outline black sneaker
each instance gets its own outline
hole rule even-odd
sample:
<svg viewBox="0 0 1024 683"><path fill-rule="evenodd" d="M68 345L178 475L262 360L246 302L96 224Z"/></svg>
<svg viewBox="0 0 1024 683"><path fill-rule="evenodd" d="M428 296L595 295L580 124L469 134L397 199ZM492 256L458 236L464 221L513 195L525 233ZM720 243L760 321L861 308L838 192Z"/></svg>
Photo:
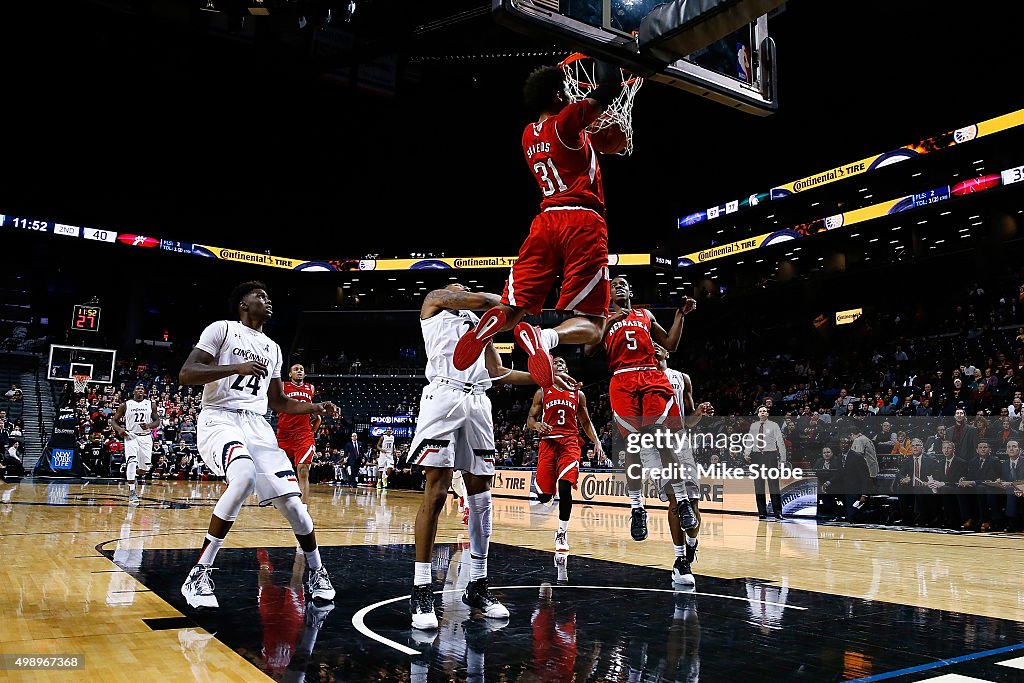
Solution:
<svg viewBox="0 0 1024 683"><path fill-rule="evenodd" d="M680 526L685 531L692 530L698 527L698 522L692 506L688 499L683 499L676 502L676 515L679 520Z"/></svg>
<svg viewBox="0 0 1024 683"><path fill-rule="evenodd" d="M436 616L433 592L430 584L414 586L413 592L410 598L410 605L413 629L432 630L438 628L438 621Z"/></svg>
<svg viewBox="0 0 1024 683"><path fill-rule="evenodd" d="M686 559L688 563L693 563L695 560L698 548L697 548L699 541L696 541L692 546L687 543L686 546Z"/></svg>
<svg viewBox="0 0 1024 683"><path fill-rule="evenodd" d="M470 607L481 610L485 617L503 619L509 618L509 611L491 592L486 584L488 579L484 578L469 582L462 597L462 602Z"/></svg>
<svg viewBox="0 0 1024 683"><path fill-rule="evenodd" d="M647 516L647 512L645 508L641 507L634 507L631 513L631 536L634 541L643 541L648 537Z"/></svg>
<svg viewBox="0 0 1024 683"><path fill-rule="evenodd" d="M686 557L677 557L674 564L672 572L672 580L674 584L685 586L695 586L695 581L692 572L690 564Z"/></svg>

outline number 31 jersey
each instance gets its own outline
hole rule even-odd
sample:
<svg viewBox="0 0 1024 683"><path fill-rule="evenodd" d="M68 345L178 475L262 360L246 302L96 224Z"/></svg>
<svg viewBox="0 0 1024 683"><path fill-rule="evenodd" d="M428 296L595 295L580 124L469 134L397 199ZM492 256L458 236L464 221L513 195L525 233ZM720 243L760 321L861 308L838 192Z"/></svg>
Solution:
<svg viewBox="0 0 1024 683"><path fill-rule="evenodd" d="M195 347L212 355L215 364L225 366L254 361L263 363L268 369L268 375L262 378L254 376L232 375L205 385L202 400L203 408L214 407L233 410L246 410L262 414L268 411L267 392L271 379L281 377L282 355L279 345L264 334L235 321L222 320L211 324L203 331Z"/></svg>
<svg viewBox="0 0 1024 683"><path fill-rule="evenodd" d="M526 160L540 187L543 197L540 206L542 210L568 206L589 207L604 215L604 199L600 168L585 128L595 117L594 104L586 100L566 106L558 115L548 117L543 122L527 124L523 134L522 143Z"/></svg>

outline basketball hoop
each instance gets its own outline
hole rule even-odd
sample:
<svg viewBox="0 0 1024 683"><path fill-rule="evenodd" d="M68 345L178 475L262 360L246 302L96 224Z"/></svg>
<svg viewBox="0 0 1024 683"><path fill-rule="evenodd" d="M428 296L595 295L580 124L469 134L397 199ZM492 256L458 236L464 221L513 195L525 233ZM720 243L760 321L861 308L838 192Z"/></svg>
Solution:
<svg viewBox="0 0 1024 683"><path fill-rule="evenodd" d="M586 130L590 133L595 133L616 124L626 137L626 146L618 155L629 156L633 149L632 112L634 96L644 81L643 77L636 76L620 68L623 89L613 102L607 106L603 112ZM559 64L564 71L567 94L573 102L578 102L588 97L597 87L594 60L580 53L573 53Z"/></svg>
<svg viewBox="0 0 1024 683"><path fill-rule="evenodd" d="M88 381L92 378L88 375L84 375L76 374L72 376L73 378L73 390L75 394L80 394L85 393Z"/></svg>

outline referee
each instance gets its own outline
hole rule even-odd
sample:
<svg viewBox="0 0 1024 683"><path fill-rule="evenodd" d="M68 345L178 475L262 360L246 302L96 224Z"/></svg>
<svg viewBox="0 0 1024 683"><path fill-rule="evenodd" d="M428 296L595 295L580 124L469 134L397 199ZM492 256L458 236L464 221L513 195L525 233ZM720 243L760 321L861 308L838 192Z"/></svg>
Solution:
<svg viewBox="0 0 1024 683"><path fill-rule="evenodd" d="M768 419L769 413L767 407L762 405L757 411L758 420L750 426L748 444L744 454L745 461L758 466L759 471L754 477L754 489L759 519L767 519L767 510L764 495L765 483L764 470L777 468L786 461L786 445L778 424ZM768 487L775 519L783 520L779 478L768 478Z"/></svg>

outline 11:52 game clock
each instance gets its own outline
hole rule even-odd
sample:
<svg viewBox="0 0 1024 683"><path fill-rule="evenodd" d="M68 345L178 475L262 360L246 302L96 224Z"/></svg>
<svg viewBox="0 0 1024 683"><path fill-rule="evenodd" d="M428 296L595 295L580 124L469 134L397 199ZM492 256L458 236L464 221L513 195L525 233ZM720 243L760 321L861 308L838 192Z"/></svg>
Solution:
<svg viewBox="0 0 1024 683"><path fill-rule="evenodd" d="M74 306L72 324L72 329L82 331L98 331L100 319L101 308L97 306L79 304Z"/></svg>

